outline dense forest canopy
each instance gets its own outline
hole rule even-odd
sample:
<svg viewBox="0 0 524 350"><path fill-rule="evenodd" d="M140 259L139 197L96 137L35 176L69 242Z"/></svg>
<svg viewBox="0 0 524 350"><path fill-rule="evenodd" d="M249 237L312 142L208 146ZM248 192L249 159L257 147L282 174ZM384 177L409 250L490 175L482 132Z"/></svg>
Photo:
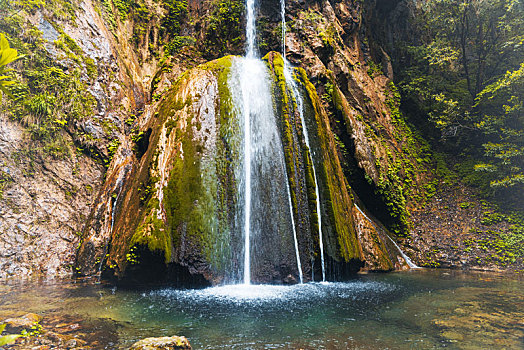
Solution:
<svg viewBox="0 0 524 350"><path fill-rule="evenodd" d="M510 194L516 207L523 206L520 200L524 192L524 120L523 109L524 87L524 3L519 0L496 0L492 1L478 0L436 0L424 2L417 10L418 14L414 18L414 25L419 31L415 43L403 43L403 55L399 78L406 109L410 115L418 114L427 116L427 120L420 123L426 125L426 132L448 156L453 156L455 162L462 162L461 166L464 176L472 184L481 187L485 195L504 197Z"/></svg>

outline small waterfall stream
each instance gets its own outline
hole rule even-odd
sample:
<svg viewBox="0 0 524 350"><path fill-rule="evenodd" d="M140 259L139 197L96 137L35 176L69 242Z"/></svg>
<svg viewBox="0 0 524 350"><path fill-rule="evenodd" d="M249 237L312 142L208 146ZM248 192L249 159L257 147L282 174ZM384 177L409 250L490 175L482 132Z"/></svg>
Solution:
<svg viewBox="0 0 524 350"><path fill-rule="evenodd" d="M124 175L118 178L115 187L115 189L118 193L114 199L112 206L110 206L111 210L110 233L111 235L113 231L117 206L118 201L122 192L123 183L123 179L125 176L125 172ZM104 250L102 258L101 257L98 272L98 278L100 282L104 262L108 251L108 249L110 240L110 236L106 242L104 246ZM108 205L112 204L109 200Z"/></svg>
<svg viewBox="0 0 524 350"><path fill-rule="evenodd" d="M291 89L294 98L296 102L306 145L310 154L313 173L315 184L316 205L318 224L318 229L320 252L321 258L322 280L324 282L326 281L326 277L324 257L323 237L322 230L322 220L319 191L315 163L313 158L315 155L310 145L309 136L304 116L304 104L302 96L294 79L293 76L290 63L286 60L286 46L285 42L286 34L285 7L285 0L280 0L281 5L282 47L282 53L284 64L284 75L286 82ZM297 257L298 255L298 249L297 251Z"/></svg>
<svg viewBox="0 0 524 350"><path fill-rule="evenodd" d="M393 244L399 252L402 257L410 268L415 269L419 269L420 267L413 263L410 258L406 255L392 238L386 233L386 235L388 238ZM357 204L355 204L355 208L374 226L374 224L372 220L365 214Z"/></svg>
<svg viewBox="0 0 524 350"><path fill-rule="evenodd" d="M287 191L289 203L290 214L293 228L293 232L295 249L295 253L296 257L299 276L300 283L303 283L303 275L299 252L297 235L295 222L294 219L292 202L290 189L289 186L289 181L285 181L287 182Z"/></svg>

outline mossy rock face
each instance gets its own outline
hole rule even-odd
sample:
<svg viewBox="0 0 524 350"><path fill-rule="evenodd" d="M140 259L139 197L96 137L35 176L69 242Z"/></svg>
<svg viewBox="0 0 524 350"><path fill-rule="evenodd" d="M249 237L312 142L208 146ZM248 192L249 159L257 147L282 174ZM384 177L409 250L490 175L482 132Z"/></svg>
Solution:
<svg viewBox="0 0 524 350"><path fill-rule="evenodd" d="M243 210L243 118L238 77L241 59L229 56L207 63L184 73L162 99L146 127L151 130L137 167L124 186L125 196L115 221L109 252L108 263L119 277L125 276L126 266L142 263L134 247L143 247L163 255L166 263L184 267L192 274L202 276L214 284L242 280L244 251ZM352 192L342 170L328 118L313 87L303 70L294 69L293 78L301 96L300 104L284 74L284 62L279 54L271 53L264 59L267 65L274 111L276 130L269 143L278 148L281 159L270 164L270 173L257 163L262 154L254 154L253 176L262 176L254 185L259 197L253 207L266 213L251 217L253 227L251 273L253 282L282 283L288 280L299 281L288 198L285 190L288 184L300 258L305 282L321 275L320 267L319 214L322 219L323 242L326 259L348 271L358 270L367 260L367 269L389 270L397 265L384 233L370 220L356 211ZM304 133L310 134L310 150L305 141ZM317 199L322 203L318 214ZM315 185L319 187L319 199L316 194Z"/></svg>
<svg viewBox="0 0 524 350"><path fill-rule="evenodd" d="M225 277L226 271L235 270L231 265L230 251L233 247L231 235L234 224L232 215L228 215L236 205L236 190L234 169L231 164L238 163L240 139L236 114L230 107L227 83L232 57L225 57L189 71L182 75L160 103L152 121L149 146L141 160L139 168L126 189L128 198L124 203L123 214L117 220L113 234L110 255L110 264L117 267L117 274L123 273L127 264L139 263L139 259L130 258L131 248L139 245L146 246L152 251L161 251L164 255L166 263L175 263L189 268L190 272L204 275L208 279L218 283Z"/></svg>
<svg viewBox="0 0 524 350"><path fill-rule="evenodd" d="M272 52L264 57L272 73L274 93L281 124L281 129L294 208L298 223L308 223L298 226L299 243L309 242L309 254L313 259L317 277L320 269L320 249L318 229L318 217L316 201L320 200L320 212L322 219L322 229L326 261L333 261L337 264L355 265L348 270L358 269L361 265L368 270L389 270L406 266L387 236L388 232L380 223L364 214L356 206L353 192L344 174L327 113L322 107L314 86L310 83L304 69L293 69L293 78L302 98L302 123L297 99L291 90L290 82L286 82L283 58L277 53ZM316 181L318 186L320 198L316 199L315 188ZM306 145L305 133L309 135L310 150ZM314 268L305 261L306 268Z"/></svg>

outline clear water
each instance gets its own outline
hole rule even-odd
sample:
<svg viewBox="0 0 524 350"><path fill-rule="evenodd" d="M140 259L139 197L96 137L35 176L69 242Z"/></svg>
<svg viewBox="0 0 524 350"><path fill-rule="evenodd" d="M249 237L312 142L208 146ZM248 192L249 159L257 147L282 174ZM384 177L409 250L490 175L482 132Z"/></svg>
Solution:
<svg viewBox="0 0 524 350"><path fill-rule="evenodd" d="M86 335L94 348L107 349L123 348L142 338L150 336L183 335L189 339L194 349L425 349L443 348L464 349L522 349L524 342L524 291L522 281L513 277L488 273L469 273L454 271L413 270L405 272L363 275L348 283L314 283L291 286L234 285L198 290L183 290L167 289L140 291L123 290L107 286L82 282L33 282L0 284L0 319L14 312L35 312L44 316L44 320L72 320L80 325L79 331Z"/></svg>

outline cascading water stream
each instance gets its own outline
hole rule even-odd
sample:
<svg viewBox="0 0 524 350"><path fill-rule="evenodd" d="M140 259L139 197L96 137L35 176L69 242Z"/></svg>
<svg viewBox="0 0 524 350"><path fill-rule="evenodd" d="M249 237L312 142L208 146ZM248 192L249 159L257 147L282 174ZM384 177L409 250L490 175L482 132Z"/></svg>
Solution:
<svg viewBox="0 0 524 350"><path fill-rule="evenodd" d="M250 117L251 113L250 102L250 95L246 93L249 89L250 83L245 79L241 79L241 86L243 93L244 113L244 179L245 183L244 204L244 272L243 276L244 280L244 284L250 284L251 280L250 267L250 233L251 211L251 128ZM256 27L254 13L254 0L247 0L246 6L247 10L246 37L247 46L246 51L246 60L243 65L242 77L246 77L249 72L249 61L255 59L255 47Z"/></svg>
<svg viewBox="0 0 524 350"><path fill-rule="evenodd" d="M255 0L247 0L246 47L246 56L240 60L239 79L242 106L244 142L243 179L243 208L244 260L243 283L247 285L251 284L251 268L252 262L251 253L253 242L261 232L274 231L279 231L278 224L281 220L277 217L283 214L280 208L285 208L286 204L282 202L287 194L291 225L293 231L298 272L301 284L303 278L291 198L281 141L273 112L273 105L266 65L257 56L256 43ZM287 193L283 193L281 187L277 185L285 181L287 186ZM271 178L275 184L268 184L266 179ZM268 206L267 197L273 203ZM262 217L269 216L269 220Z"/></svg>
<svg viewBox="0 0 524 350"><path fill-rule="evenodd" d="M322 279L324 283L326 280L325 266L324 255L321 213L319 191L315 164L313 160L314 154L311 148L306 124L304 116L304 105L303 100L297 85L292 76L289 63L284 57L284 77L294 96L299 114L305 142L310 154L313 173L315 184L316 206L318 222L318 226L319 244L321 257Z"/></svg>
<svg viewBox="0 0 524 350"><path fill-rule="evenodd" d="M244 139L244 174L245 178L244 211L244 284L250 284L251 277L250 274L250 228L251 206L251 151L250 112L249 98L246 93L244 96Z"/></svg>
<svg viewBox="0 0 524 350"><path fill-rule="evenodd" d="M299 275L299 279L301 284L303 283L303 275L298 246L298 243L296 231L296 227L293 214L293 209L291 195L289 184L289 183L286 178L287 187L286 185L287 190L290 212L291 220L293 228L294 240L296 258Z"/></svg>
<svg viewBox="0 0 524 350"><path fill-rule="evenodd" d="M310 153L313 173L315 184L316 205L318 222L318 226L319 242L321 258L322 280L324 283L326 280L323 241L321 213L319 191L315 165L313 160L314 154L310 146L309 137L304 116L304 105L303 100L297 85L293 78L289 63L286 58L286 47L285 43L286 33L285 8L285 0L281 0L282 42L282 54L284 62L284 76L287 83L291 89L295 99L299 113L303 132L306 145ZM298 244L297 246L297 255L298 253Z"/></svg>
<svg viewBox="0 0 524 350"><path fill-rule="evenodd" d="M123 182L123 177L119 177L116 184L115 188L118 192L117 196L116 197L111 208L111 213L110 234L112 234L114 225L116 211L116 207L120 196L122 192ZM103 255L100 261L98 272L98 278L100 282L104 261L108 252L108 249L110 238L108 238L105 244L104 249ZM109 204L112 202L110 201L107 203Z"/></svg>
<svg viewBox="0 0 524 350"><path fill-rule="evenodd" d="M386 235L388 238L393 244L397 249L402 257L410 268L415 269L419 269L420 267L413 263L409 257L404 253L393 239L386 233ZM373 221L363 212L359 206L355 204L356 209L374 226Z"/></svg>

